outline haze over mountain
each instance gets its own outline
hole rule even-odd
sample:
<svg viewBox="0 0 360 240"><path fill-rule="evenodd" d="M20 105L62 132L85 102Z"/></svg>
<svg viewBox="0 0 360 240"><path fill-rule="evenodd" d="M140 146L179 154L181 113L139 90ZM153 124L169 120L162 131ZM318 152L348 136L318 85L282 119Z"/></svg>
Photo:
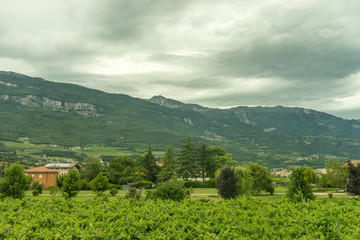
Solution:
<svg viewBox="0 0 360 240"><path fill-rule="evenodd" d="M191 136L197 141L202 141L212 145L220 145L225 147L233 156L236 161L257 161L267 165L272 164L277 166L284 165L286 161L293 160L298 156L321 155L333 155L354 158L360 158L360 122L356 120L347 120L331 115L313 110L300 108L276 107L238 107L227 109L213 109L194 104L187 104L160 96L155 96L150 99L141 99L122 94L111 94L71 84L51 82L40 78L35 78L12 72L0 72L0 140L16 141L20 137L28 137L32 143L57 144L69 146L98 144L102 145L132 148L152 145L154 149L164 150L167 144L171 143L177 147L181 146L187 136Z"/></svg>

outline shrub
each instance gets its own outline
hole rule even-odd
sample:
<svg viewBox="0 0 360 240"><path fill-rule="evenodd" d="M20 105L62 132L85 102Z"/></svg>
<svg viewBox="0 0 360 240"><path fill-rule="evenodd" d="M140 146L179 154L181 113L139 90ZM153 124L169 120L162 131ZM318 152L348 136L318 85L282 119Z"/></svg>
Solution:
<svg viewBox="0 0 360 240"><path fill-rule="evenodd" d="M331 192L329 192L328 195L329 198L332 198L333 197L333 193Z"/></svg>
<svg viewBox="0 0 360 240"><path fill-rule="evenodd" d="M208 179L210 180L206 181L207 188L215 188L216 186L216 180L214 179Z"/></svg>
<svg viewBox="0 0 360 240"><path fill-rule="evenodd" d="M56 196L59 191L59 190L60 189L55 186L49 186L48 189L49 190L51 195L54 196Z"/></svg>
<svg viewBox="0 0 360 240"><path fill-rule="evenodd" d="M133 187L131 187L128 191L125 196L126 199L133 199L140 200L141 196L141 191Z"/></svg>
<svg viewBox="0 0 360 240"><path fill-rule="evenodd" d="M153 188L153 184L154 186L153 182L149 181L138 181L135 185L136 188L142 188L149 189Z"/></svg>
<svg viewBox="0 0 360 240"><path fill-rule="evenodd" d="M118 194L118 190L114 188L113 187L110 191L110 194L113 196L117 194Z"/></svg>
<svg viewBox="0 0 360 240"><path fill-rule="evenodd" d="M31 184L31 188L35 190L37 190L38 194L41 194L42 192L42 183L38 181L33 181Z"/></svg>
<svg viewBox="0 0 360 240"><path fill-rule="evenodd" d="M97 193L106 191L109 188L108 177L102 173L100 173L96 176L97 177L93 179L90 184L93 191Z"/></svg>
<svg viewBox="0 0 360 240"><path fill-rule="evenodd" d="M180 181L172 180L170 181L164 182L160 184L159 185L155 190L152 195L156 198L162 199L164 200L168 199L176 201L179 201L190 197L190 191L184 188L184 183Z"/></svg>
<svg viewBox="0 0 360 240"><path fill-rule="evenodd" d="M35 189L32 193L33 196L38 196L39 194L40 193L36 190Z"/></svg>
<svg viewBox="0 0 360 240"><path fill-rule="evenodd" d="M81 179L80 182L80 189L83 190L91 190L91 187L89 182L85 179Z"/></svg>

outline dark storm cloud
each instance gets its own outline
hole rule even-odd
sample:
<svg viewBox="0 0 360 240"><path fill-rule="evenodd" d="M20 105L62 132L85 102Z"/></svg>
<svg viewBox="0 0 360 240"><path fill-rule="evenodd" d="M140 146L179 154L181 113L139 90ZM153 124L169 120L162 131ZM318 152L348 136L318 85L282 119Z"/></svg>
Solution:
<svg viewBox="0 0 360 240"><path fill-rule="evenodd" d="M216 60L219 66L219 70L224 74L235 76L278 77L286 79L301 79L307 81L321 80L325 81L344 78L351 74L356 73L360 70L360 48L351 48L345 45L334 46L330 41L325 45L318 43L311 45L306 42L302 45L292 43L268 44L262 42L251 45L251 49L231 49L227 51L219 53Z"/></svg>
<svg viewBox="0 0 360 240"><path fill-rule="evenodd" d="M96 17L91 20L94 24L91 29L98 38L108 41L119 42L126 42L131 43L140 41L149 36L159 33L157 29L159 25L171 25L176 19L177 13L190 1L177 1L159 0L155 1L151 0L140 0L136 1L130 0L111 0L102 2L99 7L93 10Z"/></svg>

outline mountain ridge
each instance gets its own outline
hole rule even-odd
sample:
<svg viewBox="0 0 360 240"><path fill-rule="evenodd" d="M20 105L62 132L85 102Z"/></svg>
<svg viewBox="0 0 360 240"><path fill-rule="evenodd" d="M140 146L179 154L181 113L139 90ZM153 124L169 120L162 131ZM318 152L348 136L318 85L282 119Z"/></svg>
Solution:
<svg viewBox="0 0 360 240"><path fill-rule="evenodd" d="M1 71L0 76L0 111L3 115L0 119L0 140L8 140L15 141L20 137L29 137L32 143L71 145L81 145L98 144L138 149L151 145L157 149L164 149L166 145L170 143L179 148L186 137L191 136L198 142L204 141L208 144L224 146L239 161L257 161L266 165L270 163L280 165L296 156L323 155L349 156L355 158L360 158L360 120L348 120L315 110L295 107L254 107L240 106L227 109L209 108L196 104L188 104L161 96L154 96L149 99L134 98L125 94L111 94L73 84L51 82L40 78L34 78L21 74Z"/></svg>

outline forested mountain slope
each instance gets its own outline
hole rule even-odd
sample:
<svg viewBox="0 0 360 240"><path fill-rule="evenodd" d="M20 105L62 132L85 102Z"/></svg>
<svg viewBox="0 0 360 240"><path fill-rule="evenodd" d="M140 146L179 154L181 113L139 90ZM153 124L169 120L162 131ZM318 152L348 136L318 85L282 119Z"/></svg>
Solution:
<svg viewBox="0 0 360 240"><path fill-rule="evenodd" d="M293 156L302 156L314 154L345 156L353 158L360 158L360 122L356 120L346 120L324 113L312 110L299 108L275 107L239 107L228 109L212 109L193 104L186 104L160 96L156 96L148 100L135 98L122 94L111 94L71 84L51 82L40 78L35 78L11 72L0 72L0 140L8 140L15 141L20 137L28 137L32 143L58 144L67 146L97 144L133 148L144 144L153 146L153 148L164 149L167 144L171 143L178 148L185 140L186 136L192 136L195 140L223 146L234 155L234 159L239 160L280 163L287 160Z"/></svg>

